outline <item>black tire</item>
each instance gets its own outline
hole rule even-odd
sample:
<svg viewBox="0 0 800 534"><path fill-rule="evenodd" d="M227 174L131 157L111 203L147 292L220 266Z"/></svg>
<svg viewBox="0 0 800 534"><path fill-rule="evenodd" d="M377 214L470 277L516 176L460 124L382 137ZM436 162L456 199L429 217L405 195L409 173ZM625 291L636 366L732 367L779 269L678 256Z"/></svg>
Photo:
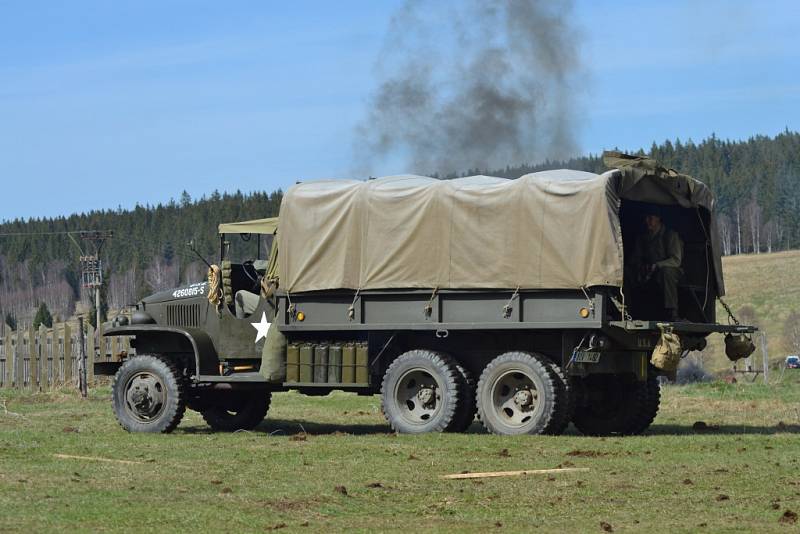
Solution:
<svg viewBox="0 0 800 534"><path fill-rule="evenodd" d="M115 375L112 386L112 396L114 413L120 425L129 432L169 433L177 427L185 412L186 406L184 385L180 374L174 363L162 357L150 355L137 355L123 363Z"/></svg>
<svg viewBox="0 0 800 534"><path fill-rule="evenodd" d="M229 432L240 430L251 430L260 424L266 416L271 402L271 392L258 391L260 392L241 393L233 394L229 402L224 405L218 405L207 407L200 411L203 418L213 430Z"/></svg>
<svg viewBox="0 0 800 534"><path fill-rule="evenodd" d="M567 428L574 414L575 402L573 388L571 378L564 373L560 366L552 362L548 362L557 388L557 397L556 410L551 422L543 432L544 434L555 435L561 435Z"/></svg>
<svg viewBox="0 0 800 534"><path fill-rule="evenodd" d="M477 412L476 397L476 383L470 372L457 362L453 362L459 374L458 386L459 390L458 398L459 404L452 422L445 430L447 432L464 432L470 427L474 420Z"/></svg>
<svg viewBox="0 0 800 534"><path fill-rule="evenodd" d="M655 419L660 405L660 387L655 372L649 372L646 381L637 381L630 377L611 375L597 375L583 379L584 399L583 405L576 409L572 422L583 434L597 436L620 435L634 435L643 433Z"/></svg>
<svg viewBox="0 0 800 534"><path fill-rule="evenodd" d="M559 425L560 404L566 402L563 389L557 383L557 378L548 359L540 354L524 352L508 352L497 357L490 362L481 374L476 393L479 418L486 429L493 433L502 435L541 434L551 432Z"/></svg>
<svg viewBox="0 0 800 534"><path fill-rule="evenodd" d="M625 432L632 435L641 434L648 429L657 416L660 406L660 383L657 375L656 370L653 366L649 366L647 379L643 386L637 389L637 393L640 397L639 404L640 408L632 418Z"/></svg>
<svg viewBox="0 0 800 534"><path fill-rule="evenodd" d="M390 426L395 432L413 434L431 432L442 432L452 425L459 405L459 384L461 377L453 361L448 357L433 351L421 350L412 350L397 357L385 372L381 390L383 412Z"/></svg>

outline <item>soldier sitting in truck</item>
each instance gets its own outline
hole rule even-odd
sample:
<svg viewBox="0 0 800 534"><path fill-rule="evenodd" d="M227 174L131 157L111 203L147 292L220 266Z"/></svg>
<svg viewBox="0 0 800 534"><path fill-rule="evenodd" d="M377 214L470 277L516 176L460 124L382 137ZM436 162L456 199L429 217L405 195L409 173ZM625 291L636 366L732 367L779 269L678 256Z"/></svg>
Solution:
<svg viewBox="0 0 800 534"><path fill-rule="evenodd" d="M683 273L681 266L683 255L683 242L677 233L664 225L661 213L655 205L648 209L644 219L646 231L638 236L631 256L630 267L633 275L634 285L639 291L650 291L662 299L664 314L663 320L678 321L678 285Z"/></svg>
<svg viewBox="0 0 800 534"><path fill-rule="evenodd" d="M242 289L235 292L235 311L236 317L241 319L249 317L255 311L258 306L260 298L258 293L252 288ZM259 279L263 277L268 267L268 263L265 259L252 261L253 269L257 272Z"/></svg>

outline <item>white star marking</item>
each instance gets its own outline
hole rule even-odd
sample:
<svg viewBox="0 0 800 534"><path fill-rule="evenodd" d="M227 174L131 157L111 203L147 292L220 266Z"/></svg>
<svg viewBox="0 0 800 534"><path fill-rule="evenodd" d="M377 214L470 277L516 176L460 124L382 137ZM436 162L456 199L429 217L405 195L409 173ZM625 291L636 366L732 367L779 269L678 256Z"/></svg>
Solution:
<svg viewBox="0 0 800 534"><path fill-rule="evenodd" d="M261 338L266 338L268 330L271 324L267 320L265 312L262 312L262 316L260 322L255 322L250 324L257 330L257 335L255 341L256 344Z"/></svg>

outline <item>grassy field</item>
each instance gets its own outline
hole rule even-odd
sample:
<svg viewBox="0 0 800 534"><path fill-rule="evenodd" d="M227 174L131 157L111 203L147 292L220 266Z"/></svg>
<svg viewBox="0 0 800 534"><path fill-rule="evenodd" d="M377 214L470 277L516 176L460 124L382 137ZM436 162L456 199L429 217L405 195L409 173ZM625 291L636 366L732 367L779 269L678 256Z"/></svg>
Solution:
<svg viewBox="0 0 800 534"><path fill-rule="evenodd" d="M785 357L792 349L786 345L783 339L783 327L788 314L793 310L800 312L800 284L797 279L800 274L800 250L768 254L728 256L723 258L723 268L727 295L724 297L736 314L744 305L752 306L755 311L757 325L767 333L768 347L771 362L776 365L783 361ZM711 370L718 371L732 367L724 354L721 336L711 336L705 365ZM727 316L722 306L717 304L717 321L724 322Z"/></svg>
<svg viewBox="0 0 800 534"><path fill-rule="evenodd" d="M128 434L117 426L111 411L108 388L93 390L87 401L70 392L34 393L0 391L0 531L234 531L238 532L347 530L552 531L786 531L799 528L795 514L800 508L800 376L788 373L779 385L715 383L665 387L663 409L647 436L619 438L589 438L574 434L557 437L501 437L485 434L476 422L468 434L401 436L390 434L380 413L378 398L339 393L312 399L292 393L275 395L269 418L254 432L210 433L197 413L190 412L173 435ZM439 476L451 473L560 467L589 467L589 472L468 480L443 480Z"/></svg>

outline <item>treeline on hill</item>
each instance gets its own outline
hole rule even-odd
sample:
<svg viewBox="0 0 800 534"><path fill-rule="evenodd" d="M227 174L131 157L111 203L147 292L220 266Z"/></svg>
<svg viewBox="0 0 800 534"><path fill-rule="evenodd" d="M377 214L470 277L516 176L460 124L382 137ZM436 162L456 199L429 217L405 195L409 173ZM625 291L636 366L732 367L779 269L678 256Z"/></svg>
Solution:
<svg viewBox="0 0 800 534"><path fill-rule="evenodd" d="M54 218L0 223L0 234L13 234L0 237L0 312L7 323L29 324L40 303L44 302L57 320L70 316L74 311L76 301L83 301L87 308L92 304L89 295L80 287L79 250L66 234L48 233L92 229L114 231L114 237L106 241L101 252L106 286L102 289L109 308L117 309L135 302L146 294L173 287L184 281L200 281L205 278L207 267L185 245L191 239L204 257L211 259L218 255L217 224L278 215L282 192L216 193L193 201L185 191L180 200L154 206L137 206L131 210L105 210ZM92 252L92 246L73 236L86 253Z"/></svg>
<svg viewBox="0 0 800 534"><path fill-rule="evenodd" d="M148 293L203 279L207 268L184 246L188 240L195 239L197 248L208 259L217 255L216 226L222 222L277 216L282 192L237 193L217 193L193 201L186 192L180 200L154 206L137 206L131 210L106 210L49 219L19 220L0 224L0 234L42 234L72 230L114 230L115 236L105 244L102 255L107 283L105 291L109 307L118 308L132 303ZM723 141L713 136L699 143L675 141L652 145L648 153L666 165L705 181L717 195L721 237L725 254L760 252L798 248L800 236L800 133L786 131L774 137L758 136L745 141ZM65 234L46 235L9 235L0 237L0 314L28 325L41 303L45 303L57 319L72 315L76 300L86 299L80 288L77 248ZM562 162L547 162L494 170L472 169L460 175L485 174L515 178L527 173L556 168L568 168L599 173L606 170L600 156L591 155Z"/></svg>

